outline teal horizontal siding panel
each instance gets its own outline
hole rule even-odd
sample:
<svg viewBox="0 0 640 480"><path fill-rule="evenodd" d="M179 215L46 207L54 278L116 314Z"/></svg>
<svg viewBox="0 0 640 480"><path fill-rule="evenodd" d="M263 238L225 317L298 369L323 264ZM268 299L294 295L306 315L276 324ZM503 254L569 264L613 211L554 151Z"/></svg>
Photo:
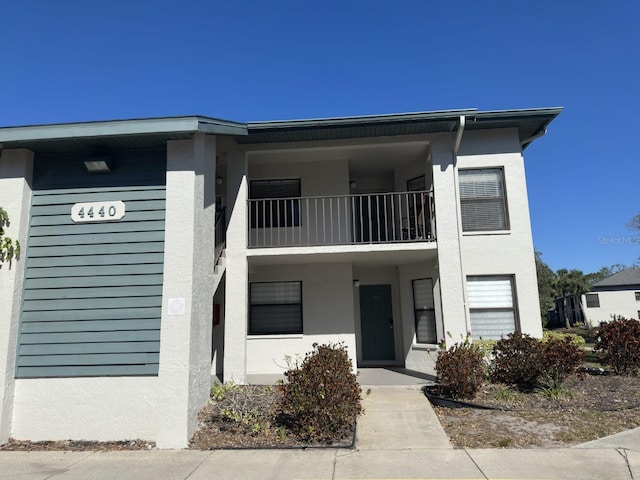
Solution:
<svg viewBox="0 0 640 480"><path fill-rule="evenodd" d="M91 365L125 365L136 364L159 363L159 353L128 353L120 352L115 354L108 353L90 354L47 355L21 355L18 360L18 366L45 366L49 365L62 366Z"/></svg>
<svg viewBox="0 0 640 480"><path fill-rule="evenodd" d="M34 355L32 356L45 355L69 355L80 354L129 353L133 350L140 353L153 353L158 351L160 347L160 342L113 342L109 343L100 343L96 344L92 343L54 344L44 345L23 345L20 349L20 354L25 356Z"/></svg>
<svg viewBox="0 0 640 480"><path fill-rule="evenodd" d="M114 286L75 288L54 288L30 289L25 291L24 300L47 300L70 299L83 299L104 298L150 296L162 296L162 285L156 285L150 286L146 285L144 286Z"/></svg>
<svg viewBox="0 0 640 480"><path fill-rule="evenodd" d="M107 320L102 320L54 321L24 322L22 333L51 333L66 332L101 331L154 330L157 326L157 322L153 319L121 319L114 318Z"/></svg>
<svg viewBox="0 0 640 480"><path fill-rule="evenodd" d="M99 175L87 173L83 163L91 155L38 155L35 160L30 230L26 249L25 276L16 372L17 378L83 376L157 375L160 346L165 223L165 201L166 152L114 152L111 173ZM125 204L125 216L117 222L73 222L70 217L73 204L122 200Z"/></svg>
<svg viewBox="0 0 640 480"><path fill-rule="evenodd" d="M117 376L153 376L157 375L158 369L158 363L152 364L130 365L113 365L99 366L93 365L71 366L55 366L17 367L16 374L18 378L67 377Z"/></svg>
<svg viewBox="0 0 640 480"><path fill-rule="evenodd" d="M98 298L88 299L71 299L49 300L26 300L22 303L24 312L43 310L76 310L101 308L108 309L132 307L148 307L161 306L162 298L157 296L143 296L139 297Z"/></svg>
<svg viewBox="0 0 640 480"><path fill-rule="evenodd" d="M29 237L29 246L57 246L80 245L90 245L100 243L120 243L151 242L164 240L164 231L153 231L149 232L106 233L87 234L81 236L71 235L67 235L39 237Z"/></svg>
<svg viewBox="0 0 640 480"><path fill-rule="evenodd" d="M101 276L112 275L158 274L163 272L163 264L129 264L127 265L105 265L98 268L94 266L51 267L35 268L30 269L27 273L26 278L56 278L74 276L79 277L101 275Z"/></svg>
<svg viewBox="0 0 640 480"><path fill-rule="evenodd" d="M68 203L64 203L57 205L43 205L38 207L34 207L31 213L34 218L58 215L62 216L69 215L68 223L72 223L71 216L71 208L74 203L88 203L77 198L76 200ZM150 212L162 207L165 203L165 199L151 200L123 200L117 195L113 195L106 200L111 201L122 200L126 205L126 212ZM98 200L86 200L92 202ZM125 219L127 218L125 214Z"/></svg>
<svg viewBox="0 0 640 480"><path fill-rule="evenodd" d="M77 288L88 287L110 287L133 286L156 286L162 283L162 274L155 274L143 275L137 274L135 275L127 275L76 277L68 277L58 278L56 282L56 289L68 288L73 287ZM31 291L36 289L51 288L51 282L49 278L30 278L25 281L25 291Z"/></svg>
<svg viewBox="0 0 640 480"><path fill-rule="evenodd" d="M68 211L63 214L45 215L33 216L31 220L31 227L44 226L77 225L70 219L70 214ZM148 211L142 210L134 211L128 210L120 223L125 224L132 222L136 222L154 220L165 220L165 212L157 210L152 210Z"/></svg>
<svg viewBox="0 0 640 480"><path fill-rule="evenodd" d="M44 345L40 344L24 345L20 347L20 355L38 355L67 354L104 353L117 353L122 352L127 353L133 350L140 352L159 352L160 342L112 342L110 343L95 343L89 344L85 343L73 344L54 344Z"/></svg>
<svg viewBox="0 0 640 480"><path fill-rule="evenodd" d="M28 322L56 321L91 320L138 319L155 318L159 318L161 314L161 306L155 307L147 307L121 308L108 310L102 309L70 310L61 310L23 311L21 319L23 323Z"/></svg>
<svg viewBox="0 0 640 480"><path fill-rule="evenodd" d="M34 344L52 344L77 343L125 342L146 341L160 341L160 332L155 330L141 330L139 331L114 331L92 332L69 332L64 335L60 335L56 333L35 333L31 334L23 333L21 336L22 340L21 345Z"/></svg>
<svg viewBox="0 0 640 480"><path fill-rule="evenodd" d="M37 210L41 207L48 207L54 205L70 205L77 203L118 200L126 202L138 200L138 201L145 202L152 200L166 200L166 192L164 188L146 189L130 189L126 190L113 188L107 191L97 192L89 189L85 189L81 192L73 189L59 193L53 193L49 191L35 191L32 204L32 208Z"/></svg>
<svg viewBox="0 0 640 480"><path fill-rule="evenodd" d="M82 255L63 257L43 257L29 258L27 261L27 267L34 268L66 267L82 267L102 265L120 265L143 264L147 265L152 264L161 264L164 257L163 252L155 252L151 253L128 253L108 255Z"/></svg>
<svg viewBox="0 0 640 480"><path fill-rule="evenodd" d="M27 262L32 258L43 257L66 257L70 259L74 256L91 255L102 255L134 253L149 253L164 252L164 241L155 242L124 244L116 244L96 245L98 244L45 247L30 247Z"/></svg>

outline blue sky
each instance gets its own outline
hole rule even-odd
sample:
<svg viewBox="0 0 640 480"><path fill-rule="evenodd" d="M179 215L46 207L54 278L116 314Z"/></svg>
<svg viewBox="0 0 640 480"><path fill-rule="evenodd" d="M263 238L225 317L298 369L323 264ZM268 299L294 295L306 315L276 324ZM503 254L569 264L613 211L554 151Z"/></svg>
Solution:
<svg viewBox="0 0 640 480"><path fill-rule="evenodd" d="M640 210L638 191L640 164L636 140L639 135L640 86L640 2L634 1L407 1L213 1L75 0L43 1L4 1L1 9L0 126L192 114L198 114L241 121L375 114L475 107L484 110L560 106L566 108L544 136L525 151L529 197L535 246L552 268L578 268L588 272L616 263L631 264L640 256L640 233L627 230L624 224Z"/></svg>

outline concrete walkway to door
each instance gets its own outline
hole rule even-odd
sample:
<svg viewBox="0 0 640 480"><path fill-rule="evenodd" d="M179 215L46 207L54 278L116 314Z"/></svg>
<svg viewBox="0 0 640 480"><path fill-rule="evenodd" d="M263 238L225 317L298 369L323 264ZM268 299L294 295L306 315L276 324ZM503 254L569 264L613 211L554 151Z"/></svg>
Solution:
<svg viewBox="0 0 640 480"><path fill-rule="evenodd" d="M448 449L452 447L429 402L421 391L422 386L433 382L432 376L400 369L374 368L376 369L359 369L359 380L363 390L363 405L365 412L358 420L356 443L359 450L402 450L427 449Z"/></svg>

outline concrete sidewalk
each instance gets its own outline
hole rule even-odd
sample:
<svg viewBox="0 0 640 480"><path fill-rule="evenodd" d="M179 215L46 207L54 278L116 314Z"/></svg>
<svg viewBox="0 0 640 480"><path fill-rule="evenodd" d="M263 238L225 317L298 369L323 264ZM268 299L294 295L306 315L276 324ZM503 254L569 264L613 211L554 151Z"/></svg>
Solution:
<svg viewBox="0 0 640 480"><path fill-rule="evenodd" d="M366 414L360 418L355 449L256 450L172 451L164 450L109 452L0 452L0 479L63 479L78 480L119 479L123 480L216 479L372 479L376 478L437 479L451 478L474 479L640 479L640 428L573 448L551 449L453 449L430 406L417 386L395 387L372 387L364 402Z"/></svg>

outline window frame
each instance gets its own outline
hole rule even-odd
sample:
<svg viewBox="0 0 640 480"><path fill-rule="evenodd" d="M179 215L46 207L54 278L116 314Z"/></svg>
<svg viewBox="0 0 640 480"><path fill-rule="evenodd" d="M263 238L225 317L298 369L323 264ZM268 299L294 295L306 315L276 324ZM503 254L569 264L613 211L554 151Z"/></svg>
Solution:
<svg viewBox="0 0 640 480"><path fill-rule="evenodd" d="M512 307L502 307L480 308L472 306L472 302L467 292L467 294L469 309L469 325L471 330L471 334L474 339L481 338L486 341L490 339L474 335L474 329L472 323L473 313L480 312L513 312L513 322L514 332L520 332L521 330L519 318L517 294L516 289L515 275L511 274L491 274L489 275L467 275L465 285L468 291L470 281L477 281L481 279L485 281L498 280L509 280L510 284Z"/></svg>
<svg viewBox="0 0 640 480"><path fill-rule="evenodd" d="M504 168L503 166L485 166L487 167L467 168L458 169L457 175L459 204L461 213L460 218L461 228L464 233L502 231L510 231L509 212L507 198L507 192ZM482 171L495 171L499 173L500 179L501 195L493 197L473 197L463 198L461 183L461 178L468 172L480 172ZM472 205L488 201L493 201L499 204L502 211L503 221L503 225L497 228L493 226L477 227L465 226L464 218L465 216L465 205ZM479 223L478 218L474 216L475 224Z"/></svg>
<svg viewBox="0 0 640 480"><path fill-rule="evenodd" d="M586 304L586 308L600 308L600 304L599 297L598 293L586 293L585 296ZM595 302L593 302L593 299L595 299ZM590 303L590 299L592 300Z"/></svg>
<svg viewBox="0 0 640 480"><path fill-rule="evenodd" d="M249 307L248 330L248 335L300 335L304 333L303 297L302 281L261 281L257 282L249 282ZM290 306L292 305L299 305L300 317L298 323L299 323L299 327L295 329L269 332L257 331L253 328L254 310L255 307L273 307L274 310L282 306ZM254 286L260 284L297 284L299 291L299 302L295 303L267 303L269 304L254 303L252 298Z"/></svg>
<svg viewBox="0 0 640 480"><path fill-rule="evenodd" d="M301 190L301 182L299 178L280 178L276 179L260 179L250 180L249 185L249 194L250 206L249 217L250 228L288 228L301 226L300 204ZM281 184L285 182L295 182L295 186L296 194L292 196L264 195L256 195L254 189L260 184ZM254 200L263 200L263 207L259 208L260 203ZM264 208L268 204L270 205L268 211ZM276 208L273 207L275 201Z"/></svg>
<svg viewBox="0 0 640 480"><path fill-rule="evenodd" d="M414 322L416 344L437 344L438 339L437 334L437 324L435 312L435 298L433 290L433 278L428 277L424 278L412 279L412 292L413 300ZM432 312L433 324L433 341L427 341L430 340L424 341L418 335L419 330L418 327L418 312ZM424 281L426 280L430 281L430 287L432 304L430 308L422 308L418 309L416 303L416 282Z"/></svg>
<svg viewBox="0 0 640 480"><path fill-rule="evenodd" d="M635 299L636 301L640 301L640 291L636 291L635 294Z"/></svg>

